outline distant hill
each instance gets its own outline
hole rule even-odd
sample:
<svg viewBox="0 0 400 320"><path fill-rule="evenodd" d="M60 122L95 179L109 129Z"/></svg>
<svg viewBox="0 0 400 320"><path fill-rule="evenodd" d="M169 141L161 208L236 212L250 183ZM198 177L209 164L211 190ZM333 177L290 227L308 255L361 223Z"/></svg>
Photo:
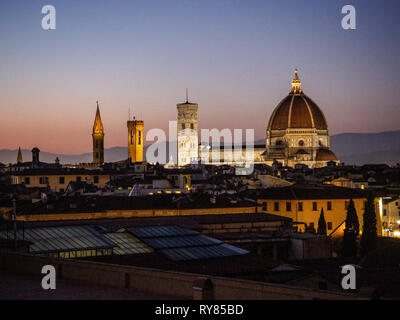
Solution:
<svg viewBox="0 0 400 320"><path fill-rule="evenodd" d="M395 165L400 162L400 148L395 150L389 150L358 154L346 155L340 157L341 162L348 164L358 164L356 165L371 164L384 163L390 165Z"/></svg>
<svg viewBox="0 0 400 320"><path fill-rule="evenodd" d="M331 136L331 148L342 162L353 164L378 163L396 164L400 162L400 131L390 131L378 133L345 133ZM44 152L40 152L40 161L53 163L57 156L63 164L67 163L71 164L80 163L88 163L92 161L92 152L80 154L59 154ZM127 159L127 147L118 146L105 149L105 162L115 162L120 160ZM0 162L5 164L10 163L15 163L18 150L10 150L4 149L0 151ZM24 161L31 161L32 156L30 150L22 150L22 153ZM255 144L262 144L266 141L262 139L255 142ZM168 162L169 156L166 157ZM145 154L147 148L145 146Z"/></svg>
<svg viewBox="0 0 400 320"><path fill-rule="evenodd" d="M386 131L388 132L372 133L345 133L331 136L331 148L339 157L343 156L373 153L380 151L385 152L400 149L400 131Z"/></svg>

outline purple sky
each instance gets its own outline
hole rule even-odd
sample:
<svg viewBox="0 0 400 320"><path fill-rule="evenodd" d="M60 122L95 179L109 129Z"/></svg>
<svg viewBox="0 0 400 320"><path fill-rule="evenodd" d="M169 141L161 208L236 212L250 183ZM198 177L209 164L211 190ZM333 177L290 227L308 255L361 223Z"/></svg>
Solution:
<svg viewBox="0 0 400 320"><path fill-rule="evenodd" d="M145 123L145 129L157 128L168 129L168 120L176 120L176 104L185 100L185 87L189 88L190 100L199 103L199 128L254 128L256 139L264 138L268 120L274 108L289 91L294 67L298 68L304 91L320 106L327 118L330 134L346 132L374 132L400 129L399 77L400 21L397 16L400 11L400 1L351 1L357 11L357 30L345 30L341 28L341 7L349 2L339 1L264 1L215 0L71 1L20 1L2 0L0 7L0 149L30 148L37 146L44 151L63 153L78 153L91 151L91 132L98 99L105 131L105 146L126 145L128 109ZM54 5L57 11L57 30L45 31L41 29L41 7L46 4Z"/></svg>

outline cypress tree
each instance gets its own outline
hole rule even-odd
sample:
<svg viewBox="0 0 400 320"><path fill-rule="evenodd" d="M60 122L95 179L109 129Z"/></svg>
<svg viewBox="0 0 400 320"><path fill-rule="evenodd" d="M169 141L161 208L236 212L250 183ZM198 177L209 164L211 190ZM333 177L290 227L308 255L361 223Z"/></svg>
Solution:
<svg viewBox="0 0 400 320"><path fill-rule="evenodd" d="M318 235L322 235L326 236L327 235L326 222L324 216L324 211L322 207L318 223L318 229L317 233Z"/></svg>
<svg viewBox="0 0 400 320"><path fill-rule="evenodd" d="M357 238L359 234L359 223L356 210L354 204L353 200L351 199L348 206L346 218L345 222L345 226L342 245L342 255L346 257L353 257L357 255Z"/></svg>
<svg viewBox="0 0 400 320"><path fill-rule="evenodd" d="M377 234L376 217L374 201L374 197L369 193L363 215L363 230L361 238L361 248L360 250L361 256L364 256L376 248L377 244Z"/></svg>

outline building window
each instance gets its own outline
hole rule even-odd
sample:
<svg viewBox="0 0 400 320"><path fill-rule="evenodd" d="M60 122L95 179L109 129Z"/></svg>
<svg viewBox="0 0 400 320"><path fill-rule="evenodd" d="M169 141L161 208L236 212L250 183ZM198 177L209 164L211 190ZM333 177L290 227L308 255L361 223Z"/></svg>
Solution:
<svg viewBox="0 0 400 320"><path fill-rule="evenodd" d="M267 202L263 202L262 210L265 211L267 211Z"/></svg>
<svg viewBox="0 0 400 320"><path fill-rule="evenodd" d="M99 183L99 176L94 176L94 183Z"/></svg>
<svg viewBox="0 0 400 320"><path fill-rule="evenodd" d="M194 124L192 122L190 126L193 131L194 129Z"/></svg>
<svg viewBox="0 0 400 320"><path fill-rule="evenodd" d="M27 186L28 185L30 184L30 177L25 177L24 182Z"/></svg>
<svg viewBox="0 0 400 320"><path fill-rule="evenodd" d="M141 145L141 131L138 131L138 145Z"/></svg>
<svg viewBox="0 0 400 320"><path fill-rule="evenodd" d="M279 211L279 202L274 202L274 211Z"/></svg>
<svg viewBox="0 0 400 320"><path fill-rule="evenodd" d="M313 202L313 211L317 211L317 202Z"/></svg>
<svg viewBox="0 0 400 320"><path fill-rule="evenodd" d="M130 139L132 145L134 141L133 135L134 136L133 130L131 130L131 138Z"/></svg>
<svg viewBox="0 0 400 320"><path fill-rule="evenodd" d="M298 211L303 211L303 204L304 203L300 202L298 204Z"/></svg>
<svg viewBox="0 0 400 320"><path fill-rule="evenodd" d="M185 128L185 124L183 122L182 124L182 130L186 129Z"/></svg>
<svg viewBox="0 0 400 320"><path fill-rule="evenodd" d="M80 176L77 176L76 178L76 182L81 182L82 180Z"/></svg>
<svg viewBox="0 0 400 320"><path fill-rule="evenodd" d="M328 230L332 230L332 222L328 222L327 224L327 228Z"/></svg>
<svg viewBox="0 0 400 320"><path fill-rule="evenodd" d="M309 225L310 230L311 229L316 229L314 228L314 224L312 221Z"/></svg>
<svg viewBox="0 0 400 320"><path fill-rule="evenodd" d="M40 177L39 181L41 185L42 184L48 184L48 177Z"/></svg>
<svg viewBox="0 0 400 320"><path fill-rule="evenodd" d="M292 210L291 206L291 202L286 202L286 211L291 211Z"/></svg>
<svg viewBox="0 0 400 320"><path fill-rule="evenodd" d="M65 182L65 177L59 177L59 182L60 184L64 184Z"/></svg>
<svg viewBox="0 0 400 320"><path fill-rule="evenodd" d="M328 211L332 210L332 203L333 202L329 201L327 203L327 210L330 210Z"/></svg>
<svg viewBox="0 0 400 320"><path fill-rule="evenodd" d="M345 201L345 210L347 210L349 205L349 201Z"/></svg>
<svg viewBox="0 0 400 320"><path fill-rule="evenodd" d="M383 209L383 216L386 216L387 214L387 209Z"/></svg>

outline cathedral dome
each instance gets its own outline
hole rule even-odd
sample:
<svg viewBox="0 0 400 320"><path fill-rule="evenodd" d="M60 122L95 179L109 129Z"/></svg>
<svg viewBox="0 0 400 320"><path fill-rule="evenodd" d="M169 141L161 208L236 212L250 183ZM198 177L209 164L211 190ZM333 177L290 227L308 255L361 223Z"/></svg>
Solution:
<svg viewBox="0 0 400 320"><path fill-rule="evenodd" d="M328 149L322 149L322 148L317 151L316 160L317 161L336 161L338 160L336 156L333 152Z"/></svg>
<svg viewBox="0 0 400 320"><path fill-rule="evenodd" d="M285 130L289 128L310 128L308 129L314 128L320 130L327 130L328 128L326 120L323 113L316 103L303 93L300 80L298 77L296 68L294 78L292 81L292 88L288 96L283 99L274 110L269 121L267 130Z"/></svg>

